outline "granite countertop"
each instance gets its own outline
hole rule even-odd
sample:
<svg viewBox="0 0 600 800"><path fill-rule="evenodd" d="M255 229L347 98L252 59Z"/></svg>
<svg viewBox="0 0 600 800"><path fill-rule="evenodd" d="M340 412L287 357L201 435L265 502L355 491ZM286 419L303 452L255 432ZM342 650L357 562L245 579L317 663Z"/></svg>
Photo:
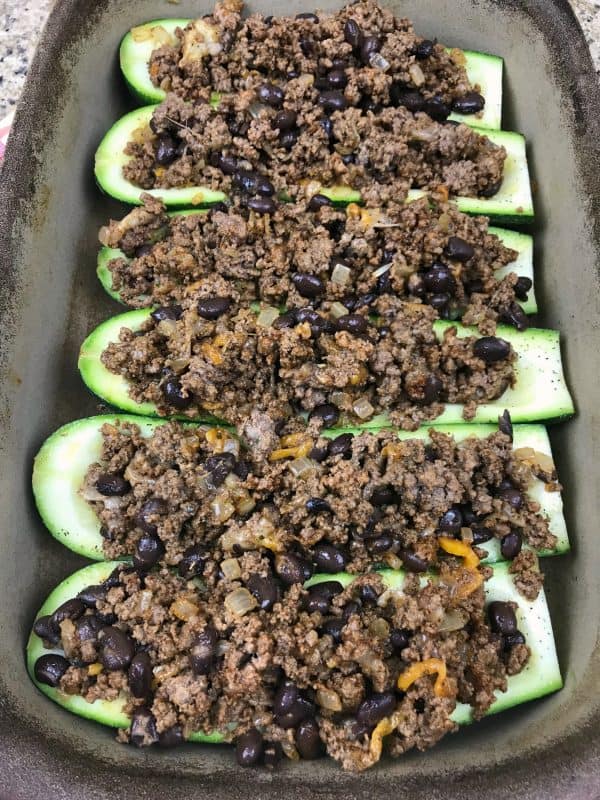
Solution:
<svg viewBox="0 0 600 800"><path fill-rule="evenodd" d="M40 33L54 0L3 0L3 7L0 13L0 120L13 109L18 99L26 76L28 65L31 59ZM570 0L588 40L597 70L600 74L600 0Z"/></svg>

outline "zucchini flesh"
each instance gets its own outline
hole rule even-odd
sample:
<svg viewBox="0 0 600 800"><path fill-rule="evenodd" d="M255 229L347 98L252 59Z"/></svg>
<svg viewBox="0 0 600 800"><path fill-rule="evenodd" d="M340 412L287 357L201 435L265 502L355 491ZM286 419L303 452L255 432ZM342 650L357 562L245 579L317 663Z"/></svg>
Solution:
<svg viewBox="0 0 600 800"><path fill-rule="evenodd" d="M538 312L534 289L533 250L533 240L530 235L502 228L490 227L489 232L498 236L506 247L513 249L518 253L516 260L496 271L496 276L499 281L511 272L515 272L517 275L527 277L533 282L526 301L517 301L528 315ZM109 268L110 261L117 258L129 260L125 254L119 249L103 247L98 251L97 266L97 276L102 286L112 299L121 304L125 304L117 291L112 288L112 274ZM206 213L201 210L185 210L187 211L171 212L170 216L197 214ZM141 301L147 298L140 297Z"/></svg>
<svg viewBox="0 0 600 800"><path fill-rule="evenodd" d="M563 374L560 350L559 333L551 330L531 328L521 333L509 326L498 326L497 335L511 343L518 356L515 368L516 387L507 389L498 399L478 406L473 422L495 423L504 409L508 409L514 422L526 422L559 419L571 416L574 408ZM118 341L119 331L123 327L136 331L143 325L150 313L150 309L139 309L112 317L93 330L82 344L78 365L83 379L89 389L111 405L126 412L150 416L158 415L156 406L149 402L137 403L128 394L128 381L122 376L111 372L101 363L101 354L109 343ZM463 406L459 404L446 404L445 411L431 424L463 423L462 412ZM440 338L447 327L456 326L459 336L478 336L477 329L439 320L434 323L434 329ZM380 414L359 427L366 429L390 425L386 415ZM214 418L202 418L197 421L214 421Z"/></svg>
<svg viewBox="0 0 600 800"><path fill-rule="evenodd" d="M509 677L507 691L499 694L487 714L493 714L558 690L562 687L562 683L548 608L543 589L534 602L527 601L517 594L505 563L494 567L494 576L484 584L487 601L498 600L515 600L520 605L516 613L518 625L532 651L529 662L519 675ZM123 710L126 700L124 696L111 701L99 700L89 704L80 696L67 695L35 679L34 666L40 656L51 652L62 653L60 649L46 650L42 641L32 630L27 645L27 669L32 680L41 691L56 703L75 714L114 728L127 728L130 722ZM62 603L72 598L85 587L103 582L120 562L103 562L90 565L74 573L60 584L48 597L35 618L50 614ZM404 572L387 570L381 573L388 588L401 592L404 579ZM457 725L468 724L471 720L471 706L458 704L452 716ZM324 580L337 580L346 585L352 582L354 576L343 574L314 576L306 585L309 586ZM224 739L221 733L205 734L196 732L190 736L190 741L218 743Z"/></svg>
<svg viewBox="0 0 600 800"><path fill-rule="evenodd" d="M79 493L89 466L100 459L102 448L101 428L103 424L132 423L140 427L142 435L149 437L159 425L165 424L166 420L123 415L103 415L74 421L62 427L47 439L34 460L32 483L37 508L47 528L56 539L70 549L90 559L99 560L104 559L99 520L92 508ZM546 492L542 481L536 480L527 492L530 497L540 503L541 513L548 518L550 530L557 538L556 547L550 551L541 551L539 555L556 555L569 551L569 542L564 517L560 492ZM549 439L545 428L540 425L515 425L514 430L514 448L529 447L552 457ZM497 431L496 426L462 424L451 426L439 426L432 428L451 435L459 442L470 436L483 438ZM490 563L501 561L502 557L497 539L482 545L488 553L486 561ZM397 434L403 439L428 439L428 429L422 428L414 432L401 431ZM340 433L327 431L324 435L334 436Z"/></svg>
<svg viewBox="0 0 600 800"><path fill-rule="evenodd" d="M496 195L490 198L455 197L457 206L462 212L478 215L483 214L500 221L518 223L530 220L533 216L533 207L524 138L520 133L480 130L493 142L506 148L507 152L502 186ZM122 167L130 159L123 151L135 130L148 124L155 106L146 106L128 113L115 123L105 135L96 153L95 160L95 177L101 189L114 198L133 205L140 205L142 189L123 177ZM149 189L147 193L160 198L168 207L204 207L226 199L223 192L200 186L182 187L183 188ZM338 205L361 201L361 193L347 186L320 187L319 191ZM409 199L423 196L423 190L410 190Z"/></svg>
<svg viewBox="0 0 600 800"><path fill-rule="evenodd" d="M166 92L154 85L150 77L148 65L153 51L160 43L150 35L152 28L160 27L169 34L174 34L177 27L184 29L191 20L179 18L153 20L135 27L137 42L130 31L123 37L119 51L120 67L126 83L133 96L142 103L160 103L166 96ZM479 85L486 102L483 112L479 115L469 115L451 114L451 119L489 129L499 129L501 125L502 81L503 61L500 57L473 51L463 51L465 59L465 67L471 85ZM144 39L144 31L148 31L148 38Z"/></svg>

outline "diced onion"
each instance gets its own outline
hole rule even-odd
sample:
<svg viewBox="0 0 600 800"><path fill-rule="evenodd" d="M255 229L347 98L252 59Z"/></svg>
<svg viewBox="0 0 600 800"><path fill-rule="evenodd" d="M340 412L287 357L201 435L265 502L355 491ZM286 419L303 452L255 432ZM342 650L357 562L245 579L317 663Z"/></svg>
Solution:
<svg viewBox="0 0 600 800"><path fill-rule="evenodd" d="M257 602L253 595L245 588L240 588L231 592L225 597L224 604L229 611L238 616L242 616L254 608L257 604Z"/></svg>
<svg viewBox="0 0 600 800"><path fill-rule="evenodd" d="M428 143L434 141L438 135L438 131L433 127L423 127L421 128L416 128L410 132L410 136L411 140L421 142Z"/></svg>
<svg viewBox="0 0 600 800"><path fill-rule="evenodd" d="M175 320L167 319L163 319L158 323L157 328L158 332L165 336L169 337L175 333L177 326Z"/></svg>
<svg viewBox="0 0 600 800"><path fill-rule="evenodd" d="M332 272L331 277L332 282L342 286L347 284L350 278L351 272L350 268L344 264L336 263Z"/></svg>
<svg viewBox="0 0 600 800"><path fill-rule="evenodd" d="M222 561L220 565L222 571L226 579L230 580L234 580L238 579L241 575L241 569L238 560L235 558L229 558Z"/></svg>
<svg viewBox="0 0 600 800"><path fill-rule="evenodd" d="M315 697L318 705L327 710L337 712L342 710L342 704L339 696L336 691L324 688L317 689Z"/></svg>
<svg viewBox="0 0 600 800"><path fill-rule="evenodd" d="M227 521L235 512L235 507L229 498L218 496L211 502L211 509L216 522L221 523Z"/></svg>
<svg viewBox="0 0 600 800"><path fill-rule="evenodd" d="M188 366L190 362L190 358L177 358L170 361L170 366L174 372L179 373L183 372ZM161 324L167 320L163 320L160 324Z"/></svg>
<svg viewBox="0 0 600 800"><path fill-rule="evenodd" d="M374 636L378 638L383 639L387 638L389 634L389 624L385 619L381 618L377 618L369 625L369 630Z"/></svg>
<svg viewBox="0 0 600 800"><path fill-rule="evenodd" d="M260 312L257 319L257 324L264 327L270 327L275 320L279 317L279 312L277 308L271 306L265 306Z"/></svg>
<svg viewBox="0 0 600 800"><path fill-rule="evenodd" d="M439 630L441 632L450 632L462 629L467 621L468 617L466 614L457 609L451 609L445 613L444 617L440 625Z"/></svg>
<svg viewBox="0 0 600 800"><path fill-rule="evenodd" d="M249 513L254 509L256 504L254 500L248 495L247 497L237 503L236 508L238 514L243 516Z"/></svg>
<svg viewBox="0 0 600 800"><path fill-rule="evenodd" d="M289 462L288 466L294 477L304 477L315 469L315 462L307 457L301 457Z"/></svg>
<svg viewBox="0 0 600 800"><path fill-rule="evenodd" d="M348 310L342 303L335 301L337 302L332 303L330 310L331 315L336 319L340 317L348 314Z"/></svg>
<svg viewBox="0 0 600 800"><path fill-rule="evenodd" d="M437 226L440 230L444 232L448 232L451 220L448 214L443 212L438 219Z"/></svg>
<svg viewBox="0 0 600 800"><path fill-rule="evenodd" d="M371 67L378 69L385 72L390 68L390 64L379 52L375 52L370 55L369 60Z"/></svg>
<svg viewBox="0 0 600 800"><path fill-rule="evenodd" d="M425 83L425 76L421 68L417 63L410 64L410 66L408 71L414 84L418 87Z"/></svg>
<svg viewBox="0 0 600 800"><path fill-rule="evenodd" d="M252 117L255 119L259 118L262 111L268 110L268 106L261 102L255 101L248 106L248 110Z"/></svg>
<svg viewBox="0 0 600 800"><path fill-rule="evenodd" d="M392 265L392 261L387 263L380 266L375 270L373 272L373 276L378 278L379 277L389 271Z"/></svg>
<svg viewBox="0 0 600 800"><path fill-rule="evenodd" d="M171 604L170 611L174 616L183 621L188 621L198 615L199 607L184 596L180 596Z"/></svg>
<svg viewBox="0 0 600 800"><path fill-rule="evenodd" d="M99 231L98 235L98 239L103 246L109 246L109 226L102 226Z"/></svg>
<svg viewBox="0 0 600 800"><path fill-rule="evenodd" d="M361 419L366 419L372 416L374 412L374 408L369 401L365 398L359 398L353 405L353 410L356 415Z"/></svg>

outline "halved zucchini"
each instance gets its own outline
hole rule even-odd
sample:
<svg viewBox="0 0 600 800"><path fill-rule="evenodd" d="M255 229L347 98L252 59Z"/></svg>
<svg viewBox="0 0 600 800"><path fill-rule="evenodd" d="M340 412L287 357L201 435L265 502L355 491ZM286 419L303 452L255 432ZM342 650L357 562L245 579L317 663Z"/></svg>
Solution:
<svg viewBox="0 0 600 800"><path fill-rule="evenodd" d="M473 422L485 423L496 422L503 409L508 409L514 422L528 422L542 420L556 420L570 416L575 411L563 374L560 350L559 333L551 330L531 328L521 334L509 326L498 326L497 335L512 344L518 356L515 367L516 385L506 390L497 400L478 406ZM128 394L129 384L123 376L111 372L101 363L101 354L111 342L117 342L122 326L135 331L140 329L151 313L151 309L140 309L117 315L107 320L92 331L82 345L78 365L83 379L90 390L115 407L127 412L149 416L159 415L156 406L151 402L137 403ZM445 411L435 420L435 424L463 423L462 404L446 404ZM438 320L433 325L439 338L448 327L455 326L459 336L479 336L476 329L455 323ZM360 427L366 429L389 425L385 415L377 415ZM197 421L213 421L214 419L201 418Z"/></svg>
<svg viewBox="0 0 600 800"><path fill-rule="evenodd" d="M498 236L506 247L513 249L518 253L516 260L496 271L496 277L500 280L511 272L527 277L534 283L533 254L533 238L529 235L500 228L490 227L489 232ZM106 292L116 301L125 305L118 292L113 289L112 276L109 266L110 261L117 258L129 260L121 250L102 246L99 251L97 261L97 276ZM526 301L518 301L526 314L533 314L538 311L533 284ZM169 216L200 214L207 213L202 210L183 210L185 211L170 212Z"/></svg>
<svg viewBox="0 0 600 800"><path fill-rule="evenodd" d="M103 424L130 423L138 425L143 436L150 437L155 429L167 421L124 415L101 415L74 421L60 428L46 440L34 460L32 486L37 508L47 528L54 537L68 548L90 559L99 560L104 559L100 523L92 508L79 493L89 466L100 459L102 448L101 428ZM560 492L547 492L542 481L536 480L526 493L540 504L540 512L548 518L550 530L558 539L553 551L541 551L539 555L557 555L568 551L570 547L564 517ZM551 457L550 442L545 428L540 425L514 425L514 448L529 447ZM497 426L463 424L450 426L435 426L431 428L451 435L459 442L470 436L483 438L497 431ZM494 540L483 545L489 554L486 561L493 563L502 560L498 542ZM427 439L430 429L422 428L414 432L398 432L401 439ZM324 435L338 435L340 431L328 432Z"/></svg>
<svg viewBox="0 0 600 800"><path fill-rule="evenodd" d="M465 213L487 215L499 221L518 222L527 221L533 217L533 207L525 147L525 139L520 133L480 130L493 142L506 148L507 152L502 186L496 195L490 198L474 197L456 197L457 208ZM95 157L95 177L101 189L118 200L135 205L141 204L140 196L143 190L123 177L123 167L130 157L125 155L124 150L135 130L148 124L156 106L145 106L125 115L113 125L103 138ZM166 205L172 207L198 207L207 206L226 199L225 193L200 186L146 190L149 194L161 198ZM361 201L361 193L346 186L321 187L318 191L331 199L335 203L344 204ZM419 189L409 192L409 199L423 196L424 192Z"/></svg>
<svg viewBox="0 0 600 800"><path fill-rule="evenodd" d="M152 52L162 44L161 36L153 35L153 29L161 29L168 34L173 34L178 27L184 29L191 20L179 18L153 20L135 27L126 34L121 43L119 53L120 66L127 85L135 98L143 103L160 103L166 96L166 92L153 84L148 67ZM449 118L488 129L499 129L501 125L502 85L503 59L499 57L474 51L463 51L465 59L465 66L469 80L472 85L478 84L485 99L485 106L481 115L465 115L453 114Z"/></svg>
<svg viewBox="0 0 600 800"><path fill-rule="evenodd" d="M517 616L519 630L523 633L531 650L529 662L519 675L509 677L507 691L499 694L487 714L492 714L557 691L562 685L549 612L544 592L540 592L535 602L527 601L517 594L506 564L495 565L493 577L484 584L487 602L513 600L518 603ZM32 630L27 645L27 669L32 680L41 691L56 703L75 714L114 728L127 728L131 722L124 712L125 696L112 701L100 700L88 704L81 696L68 695L35 679L34 667L38 657L52 652L63 653L60 649L46 650L42 641ZM87 586L102 583L119 562L104 562L85 567L64 580L48 597L35 618L53 613L61 604L74 597ZM385 571L381 573L389 588L401 592L404 579L403 572ZM471 706L459 703L451 717L460 725L471 722ZM337 580L346 585L353 580L353 575L343 574L314 576L307 586L324 580ZM219 743L224 737L218 732L213 734L193 733L189 741Z"/></svg>

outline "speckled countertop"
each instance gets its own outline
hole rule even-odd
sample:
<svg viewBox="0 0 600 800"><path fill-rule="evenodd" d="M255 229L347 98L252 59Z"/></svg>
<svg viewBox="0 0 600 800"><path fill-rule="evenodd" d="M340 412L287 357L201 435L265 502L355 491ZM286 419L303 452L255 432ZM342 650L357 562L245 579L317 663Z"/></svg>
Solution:
<svg viewBox="0 0 600 800"><path fill-rule="evenodd" d="M28 65L35 49L38 37L54 0L1 0L0 5L0 120L11 111L17 101L25 79ZM570 0L577 14L590 46L597 70L600 74L600 0Z"/></svg>

